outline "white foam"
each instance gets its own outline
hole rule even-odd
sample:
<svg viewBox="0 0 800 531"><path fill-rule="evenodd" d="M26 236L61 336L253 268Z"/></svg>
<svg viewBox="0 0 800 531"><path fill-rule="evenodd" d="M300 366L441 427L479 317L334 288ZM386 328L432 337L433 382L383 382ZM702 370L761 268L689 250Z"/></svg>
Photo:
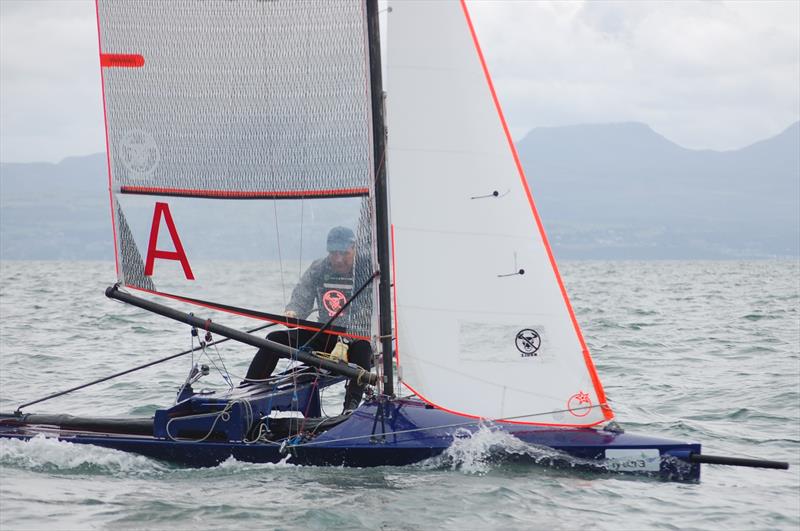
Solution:
<svg viewBox="0 0 800 531"><path fill-rule="evenodd" d="M240 461L231 456L215 467L215 469L227 472L239 472L262 469L269 469L292 468L298 466L289 462L291 455L287 454L278 463L255 463Z"/></svg>
<svg viewBox="0 0 800 531"><path fill-rule="evenodd" d="M125 475L151 475L164 473L166 467L151 459L138 455L91 445L69 443L39 435L27 441L12 439L0 439L0 461L3 465L32 470L106 474L121 473Z"/></svg>
<svg viewBox="0 0 800 531"><path fill-rule="evenodd" d="M439 456L425 461L421 466L431 468L448 468L461 471L468 474L485 474L491 470L493 466L513 456L525 456L536 462L554 456L558 453L549 448L543 448L529 444L506 432L493 427L487 424L482 424L475 432L463 428L456 431L453 443Z"/></svg>

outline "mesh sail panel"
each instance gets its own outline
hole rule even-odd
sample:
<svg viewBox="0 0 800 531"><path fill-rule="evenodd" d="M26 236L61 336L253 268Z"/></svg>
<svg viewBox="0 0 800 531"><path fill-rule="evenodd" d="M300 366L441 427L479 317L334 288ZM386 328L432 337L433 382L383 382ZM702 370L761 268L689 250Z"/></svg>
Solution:
<svg viewBox="0 0 800 531"><path fill-rule="evenodd" d="M313 1L213 0L170 1L140 0L110 1L99 1L98 10L110 154L114 187L168 190L202 190L222 193L263 192L300 193L329 193L367 189L370 175L370 96L364 8L360 0Z"/></svg>
<svg viewBox="0 0 800 531"><path fill-rule="evenodd" d="M118 243L119 247L118 252L121 257L122 275L121 281L127 285L151 291L155 291L155 287L150 277L144 275L145 268L144 263L122 209L119 203L115 201L115 211L117 218Z"/></svg>
<svg viewBox="0 0 800 531"><path fill-rule="evenodd" d="M365 197L362 201L360 216L356 231L356 255L354 263L353 280L354 290L358 289L369 281L374 272L372 256L373 242L371 231L373 213L369 199ZM373 309L373 301L377 301L377 293L378 279L376 278L364 290L358 297L354 298L350 306L350 312L346 317L337 319L347 322L342 323L348 330L352 330L359 335L369 337L372 324Z"/></svg>
<svg viewBox="0 0 800 531"><path fill-rule="evenodd" d="M355 233L355 258L352 272L315 286L302 317L309 329L319 328L337 307L369 279L375 269L371 98L365 5L363 0L292 1L288 0L98 0L98 21L110 167L120 280L127 286L224 311L280 322L306 270L327 257L326 236L333 227L347 227ZM337 334L370 337L374 322L373 288L368 287L333 324Z"/></svg>

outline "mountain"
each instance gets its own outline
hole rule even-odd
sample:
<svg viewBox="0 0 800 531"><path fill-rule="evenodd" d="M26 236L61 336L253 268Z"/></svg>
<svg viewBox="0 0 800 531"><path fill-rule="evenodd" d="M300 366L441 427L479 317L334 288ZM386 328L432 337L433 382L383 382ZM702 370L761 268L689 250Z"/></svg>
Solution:
<svg viewBox="0 0 800 531"><path fill-rule="evenodd" d="M113 259L113 249L105 153L87 156L66 158L57 164L45 163L0 163L0 259Z"/></svg>
<svg viewBox="0 0 800 531"><path fill-rule="evenodd" d="M776 136L735 151L690 150L674 144L643 124L635 123L589 125L535 129L518 142L518 150L534 196L557 256L564 258L621 258L640 259L663 258L746 258L799 255L800 251L800 125L799 121Z"/></svg>
<svg viewBox="0 0 800 531"><path fill-rule="evenodd" d="M676 145L641 123L585 125L533 129L517 146L532 190L557 258L654 259L797 257L800 253L800 121L774 137L735 151L690 150ZM0 259L113 259L105 154L66 158L59 163L0 163ZM237 242L234 235L226 235L228 248L218 255L227 256L248 242ZM323 226L329 216L321 208L314 219Z"/></svg>

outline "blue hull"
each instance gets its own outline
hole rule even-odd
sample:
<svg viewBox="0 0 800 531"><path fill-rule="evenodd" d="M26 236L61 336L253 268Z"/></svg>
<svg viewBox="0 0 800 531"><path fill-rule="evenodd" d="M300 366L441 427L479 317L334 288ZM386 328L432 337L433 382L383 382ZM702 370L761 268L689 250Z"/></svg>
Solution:
<svg viewBox="0 0 800 531"><path fill-rule="evenodd" d="M596 429L579 429L539 427L505 423L496 423L482 427L477 421L430 407L419 401L398 399L380 404L376 401L365 403L345 419L314 437L288 437L272 441L263 439L248 443L241 440L208 440L196 442L158 433L158 412L153 435L100 432L31 423L10 415L0 416L0 438L28 439L41 434L77 444L89 444L129 452L184 465L202 467L214 466L231 457L244 462L265 463L282 461L302 465L363 467L409 465L442 454L458 439L466 439L481 429L508 434L532 446L523 451L507 453L507 459L549 466L591 470L603 473L637 474L678 481L694 481L700 478L700 465L687 460L690 453L700 454L701 445ZM234 410L226 422L235 425L237 418ZM226 426L217 426L220 436L225 434Z"/></svg>

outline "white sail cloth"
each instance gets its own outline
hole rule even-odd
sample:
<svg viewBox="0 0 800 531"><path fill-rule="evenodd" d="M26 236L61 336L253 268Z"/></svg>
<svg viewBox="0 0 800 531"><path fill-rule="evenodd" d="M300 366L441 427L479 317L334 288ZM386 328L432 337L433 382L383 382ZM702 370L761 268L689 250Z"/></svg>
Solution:
<svg viewBox="0 0 800 531"><path fill-rule="evenodd" d="M388 162L393 245L398 362L403 383L422 398L442 408L471 416L545 425L588 426L612 418L601 387L553 261L526 182L491 87L463 2L403 1L390 2L388 41Z"/></svg>

